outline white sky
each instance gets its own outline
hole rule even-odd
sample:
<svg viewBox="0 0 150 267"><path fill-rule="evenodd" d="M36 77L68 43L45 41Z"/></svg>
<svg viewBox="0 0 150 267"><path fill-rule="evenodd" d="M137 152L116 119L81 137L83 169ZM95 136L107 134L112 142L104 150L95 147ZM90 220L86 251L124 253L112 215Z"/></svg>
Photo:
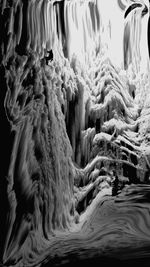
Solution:
<svg viewBox="0 0 150 267"><path fill-rule="evenodd" d="M107 49L106 50L106 55L110 58L113 63L119 67L121 67L123 63L123 40L125 20L124 19L124 12L121 11L117 4L117 0L97 0L98 7L101 17L104 28L100 30L100 35L102 39L103 44L106 44ZM71 12L69 12L70 30L69 38L70 48L70 54L76 53L81 60L84 56L83 57L84 44L83 46L84 41L82 23L82 17L84 13L84 4L82 7L78 6L77 8L77 12L79 28L77 29L71 18L72 16ZM141 63L143 69L147 64L148 53L147 42L147 27L148 13L142 20L142 29L140 46L141 54L141 59L142 59ZM89 52L92 45L92 39L87 38L87 47L89 47ZM110 36L110 24L111 26L111 39Z"/></svg>
<svg viewBox="0 0 150 267"><path fill-rule="evenodd" d="M124 22L123 13L119 8L117 4L117 1L111 0L99 0L101 1L97 1L99 9L100 15L101 13L102 20L104 27L105 32L104 33L103 40L104 42L108 42L108 55L115 64L120 65L123 60L123 40ZM109 34L109 26L111 23L111 39L110 41Z"/></svg>

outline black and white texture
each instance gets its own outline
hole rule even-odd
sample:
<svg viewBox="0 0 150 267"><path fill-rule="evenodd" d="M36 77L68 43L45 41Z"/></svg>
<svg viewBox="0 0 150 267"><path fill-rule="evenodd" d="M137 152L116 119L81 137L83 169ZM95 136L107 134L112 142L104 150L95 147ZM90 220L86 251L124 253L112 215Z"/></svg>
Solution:
<svg viewBox="0 0 150 267"><path fill-rule="evenodd" d="M89 263L94 266L105 266L115 263L119 266L124 263L128 266L138 263L150 266L150 60L149 56L150 46L150 12L148 0L58 0L0 0L0 88L1 134L0 145L1 149L0 202L0 265L7 266L24 267L85 265Z"/></svg>

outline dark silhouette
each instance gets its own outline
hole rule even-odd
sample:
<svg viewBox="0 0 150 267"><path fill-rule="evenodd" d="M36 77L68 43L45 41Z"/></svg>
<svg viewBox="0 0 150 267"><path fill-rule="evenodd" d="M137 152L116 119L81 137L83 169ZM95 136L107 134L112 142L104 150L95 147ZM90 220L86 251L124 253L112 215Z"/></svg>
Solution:
<svg viewBox="0 0 150 267"><path fill-rule="evenodd" d="M135 4L130 5L127 9L124 15L124 18L126 18L130 12L136 8L138 8L139 6L139 8L143 6L143 8L142 13L142 17L146 14L148 13L148 9L146 5L144 5L144 7L142 4L138 3L133 3Z"/></svg>
<svg viewBox="0 0 150 267"><path fill-rule="evenodd" d="M45 57L46 63L48 66L48 62L53 60L53 51L51 50L49 51L47 51L48 56Z"/></svg>

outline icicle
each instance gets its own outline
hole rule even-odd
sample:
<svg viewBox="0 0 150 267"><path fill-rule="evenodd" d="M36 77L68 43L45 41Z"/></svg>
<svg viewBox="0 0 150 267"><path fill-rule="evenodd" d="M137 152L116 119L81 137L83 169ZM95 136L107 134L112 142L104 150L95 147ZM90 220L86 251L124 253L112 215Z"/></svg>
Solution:
<svg viewBox="0 0 150 267"><path fill-rule="evenodd" d="M23 17L22 12L23 5L21 4L19 4L17 8L17 12L20 13L18 15L19 17L17 22L16 23L18 24L17 27L18 25L17 30L16 39L16 43L18 46L21 38L22 28Z"/></svg>

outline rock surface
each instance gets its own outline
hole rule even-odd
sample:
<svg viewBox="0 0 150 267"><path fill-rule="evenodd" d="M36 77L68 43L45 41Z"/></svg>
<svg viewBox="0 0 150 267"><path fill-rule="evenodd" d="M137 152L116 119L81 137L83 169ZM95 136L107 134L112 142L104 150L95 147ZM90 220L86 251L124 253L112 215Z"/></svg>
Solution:
<svg viewBox="0 0 150 267"><path fill-rule="evenodd" d="M125 66L121 68L115 65L106 49L107 43L103 44L102 35L104 31L101 11L97 1L39 1L4 1L0 1L0 22L2 29L0 44L1 69L1 110L2 134L7 137L1 140L1 147L4 147L1 184L1 227L0 254L1 262L7 266L41 266L71 264L75 261L83 263L87 259L101 258L132 259L150 257L149 253L150 239L149 233L150 155L150 111L150 81L148 64L146 71L141 72L139 39L142 17L141 8L136 18L136 9L131 11L130 21L126 24L133 30L133 21L137 20L135 27L135 39L129 35L127 40L130 44L124 56ZM75 49L75 38L80 36L79 42ZM125 25L124 36L128 32ZM122 3L118 1L121 8Z"/></svg>

